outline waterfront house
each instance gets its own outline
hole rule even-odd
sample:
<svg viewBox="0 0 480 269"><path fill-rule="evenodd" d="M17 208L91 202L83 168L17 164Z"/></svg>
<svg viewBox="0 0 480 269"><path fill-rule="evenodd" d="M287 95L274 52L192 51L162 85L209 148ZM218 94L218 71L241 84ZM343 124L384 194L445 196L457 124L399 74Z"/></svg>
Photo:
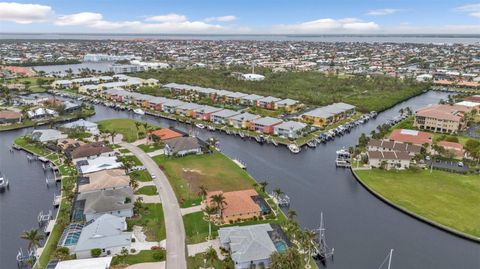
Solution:
<svg viewBox="0 0 480 269"><path fill-rule="evenodd" d="M164 149L165 155L183 156L190 154L202 154L202 146L199 140L195 137L179 137L175 138L172 138L165 141L165 145Z"/></svg>
<svg viewBox="0 0 480 269"><path fill-rule="evenodd" d="M235 103L235 104L239 103L242 98L247 96L248 94L243 93L239 92L231 92L233 93L226 94L225 98L225 102L230 103Z"/></svg>
<svg viewBox="0 0 480 269"><path fill-rule="evenodd" d="M257 100L256 106L259 107L268 109L273 110L277 109L277 102L281 101L281 99L275 97L269 96Z"/></svg>
<svg viewBox="0 0 480 269"><path fill-rule="evenodd" d="M182 105L178 107L177 106L176 112L177 114L188 117L193 117L195 113L194 111L197 109L202 107L203 106L195 103L186 103Z"/></svg>
<svg viewBox="0 0 480 269"><path fill-rule="evenodd" d="M6 110L1 110L0 113L0 125L7 124L9 124L20 123L22 119L22 113L14 111Z"/></svg>
<svg viewBox="0 0 480 269"><path fill-rule="evenodd" d="M194 117L197 119L206 121L210 121L211 119L211 115L214 113L222 110L222 108L219 108L205 105L201 107L194 110Z"/></svg>
<svg viewBox="0 0 480 269"><path fill-rule="evenodd" d="M99 258L79 259L61 261L57 261L55 265L55 267L48 267L45 269L106 269L110 268L112 257L97 257Z"/></svg>
<svg viewBox="0 0 480 269"><path fill-rule="evenodd" d="M273 134L282 137L286 138L295 139L299 137L307 126L305 123L298 122L294 121L286 121L288 122L283 122L273 127Z"/></svg>
<svg viewBox="0 0 480 269"><path fill-rule="evenodd" d="M274 252L283 251L277 249L276 244L280 247L281 245L286 247L286 243L279 239L274 242L274 230L270 224L256 224L258 225L237 226L221 228L218 230L220 245L230 253L236 269L264 268L268 268L270 263L270 257Z"/></svg>
<svg viewBox="0 0 480 269"><path fill-rule="evenodd" d="M100 89L101 91L101 86L97 85L87 84L89 85L83 85L78 88L78 92L84 94L92 95L98 93Z"/></svg>
<svg viewBox="0 0 480 269"><path fill-rule="evenodd" d="M261 118L255 119L250 122L252 123L249 130L255 131L260 133L271 134L272 134L274 130L274 126L281 124L283 121L280 119L269 117L263 117Z"/></svg>
<svg viewBox="0 0 480 269"><path fill-rule="evenodd" d="M126 188L110 189L88 192L78 194L76 201L75 211L79 212L83 212L83 216L86 222L96 219L104 214L111 214L118 217L133 217L133 204L134 198L132 189L128 187Z"/></svg>
<svg viewBox="0 0 480 269"><path fill-rule="evenodd" d="M223 110L218 111L211 114L211 121L217 124L225 125L229 124L229 118L230 118L239 114L241 113L239 112L227 109L223 109Z"/></svg>
<svg viewBox="0 0 480 269"><path fill-rule="evenodd" d="M285 99L277 102L276 101L276 105L277 109L283 108L287 112L291 112L295 111L300 103L298 101L291 99Z"/></svg>
<svg viewBox="0 0 480 269"><path fill-rule="evenodd" d="M390 135L389 140L397 142L409 143L415 145L421 146L425 144L429 144L430 145L432 143L433 135L429 133L419 131L415 130L403 129L394 129Z"/></svg>
<svg viewBox="0 0 480 269"><path fill-rule="evenodd" d="M64 152L67 150L71 150L75 148L85 144L84 142L79 140L66 138L64 139L62 139L58 140L57 145L58 148L63 152Z"/></svg>
<svg viewBox="0 0 480 269"><path fill-rule="evenodd" d="M250 129L251 125L251 122L256 119L259 119L261 116L255 114L247 113L249 112L244 112L231 117L230 116L229 123L234 127L240 129Z"/></svg>
<svg viewBox="0 0 480 269"><path fill-rule="evenodd" d="M112 156L110 157L106 156L102 156L94 159L82 160L76 163L77 169L80 174L85 174L99 171L104 170L119 168L123 166L122 162L118 162L116 157Z"/></svg>
<svg viewBox="0 0 480 269"><path fill-rule="evenodd" d="M162 104L162 111L168 113L173 114L177 113L176 112L177 107L179 107L187 103L179 100L173 99L175 100L169 100L166 102Z"/></svg>
<svg viewBox="0 0 480 269"><path fill-rule="evenodd" d="M401 170L410 168L410 164L412 157L405 151L367 151L368 161L370 166L376 168L380 168L382 167L388 170L392 169L396 169Z"/></svg>
<svg viewBox="0 0 480 269"><path fill-rule="evenodd" d="M457 133L457 132L465 129L467 125L465 118L465 114L470 110L467 106L451 105L433 105L418 109L415 114L414 127L418 128L422 130L426 130L434 132L449 133Z"/></svg>
<svg viewBox="0 0 480 269"><path fill-rule="evenodd" d="M113 149L106 145L102 142L93 142L93 143L82 145L77 147L70 150L65 150L65 154L67 158L71 159L74 164L81 160L85 160L94 159L100 157L105 157L114 156L114 152Z"/></svg>
<svg viewBox="0 0 480 269"><path fill-rule="evenodd" d="M242 105L251 106L255 106L257 105L257 101L266 97L254 94L249 94L251 95L248 95L241 97L240 102Z"/></svg>
<svg viewBox="0 0 480 269"><path fill-rule="evenodd" d="M183 136L184 135L180 133L167 128L163 128L151 132L149 133L153 136L159 137L158 138L163 141L168 140L174 138L178 138Z"/></svg>
<svg viewBox="0 0 480 269"><path fill-rule="evenodd" d="M78 259L91 258L91 249L100 249L101 253L100 256L114 256L120 254L123 248L130 250L132 242L132 232L126 232L127 228L127 224L124 218L108 214L104 214L84 227L83 228L74 250L74 253Z"/></svg>
<svg viewBox="0 0 480 269"><path fill-rule="evenodd" d="M320 107L304 113L300 115L301 119L305 122L319 127L323 127L327 125L332 124L341 120L345 119L349 117L355 113L355 106L350 105L345 103L335 103L327 106Z"/></svg>
<svg viewBox="0 0 480 269"><path fill-rule="evenodd" d="M29 119L42 119L50 117L54 117L58 115L59 114L55 111L51 109L40 107L38 108L27 111L27 115Z"/></svg>
<svg viewBox="0 0 480 269"><path fill-rule="evenodd" d="M61 127L67 129L73 129L78 128L89 133L93 135L98 134L99 134L98 124L97 124L93 122L87 121L83 119L79 119L79 120L65 124Z"/></svg>
<svg viewBox="0 0 480 269"><path fill-rule="evenodd" d="M248 220L254 218L260 218L264 214L268 213L270 212L263 212L259 204L261 199L263 207L269 208L266 203L258 194L254 189L248 189L246 190L226 192L220 191L216 191L208 192L206 198L202 203L202 207L209 206L215 206L215 204L212 200L213 195L223 195L226 201L224 208L215 215L215 218L222 223L231 223L239 221Z"/></svg>
<svg viewBox="0 0 480 269"><path fill-rule="evenodd" d="M72 87L72 82L69 80L57 80L53 82L51 86L56 89L63 89Z"/></svg>
<svg viewBox="0 0 480 269"><path fill-rule="evenodd" d="M43 143L50 141L52 141L64 139L68 137L67 135L57 130L53 129L45 129L41 130L34 130L31 135L32 139L32 140L37 141Z"/></svg>
<svg viewBox="0 0 480 269"><path fill-rule="evenodd" d="M82 193L92 192L102 190L107 190L124 188L128 188L130 180L129 176L125 174L125 169L112 169L110 170L104 170L86 174L77 177L77 192Z"/></svg>
<svg viewBox="0 0 480 269"><path fill-rule="evenodd" d="M398 151L399 152L407 152L409 156L413 156L412 157L416 154L420 153L421 151L422 146L418 145L414 145L409 143L398 142L389 140L384 140L370 139L367 145L367 150L369 151L392 152Z"/></svg>
<svg viewBox="0 0 480 269"><path fill-rule="evenodd" d="M79 78L70 80L72 85L77 87L89 84L98 84L100 81L100 79L96 77L89 77L85 78Z"/></svg>
<svg viewBox="0 0 480 269"><path fill-rule="evenodd" d="M152 97L148 99L149 106L147 106L151 109L158 111L161 111L162 109L162 104L163 104L169 101L169 99L162 97Z"/></svg>

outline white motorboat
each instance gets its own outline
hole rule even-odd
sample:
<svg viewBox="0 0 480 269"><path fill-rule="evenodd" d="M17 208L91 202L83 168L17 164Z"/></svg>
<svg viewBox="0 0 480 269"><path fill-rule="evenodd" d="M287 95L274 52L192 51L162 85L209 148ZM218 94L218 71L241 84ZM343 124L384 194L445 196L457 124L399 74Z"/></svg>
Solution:
<svg viewBox="0 0 480 269"><path fill-rule="evenodd" d="M301 151L300 147L297 146L299 145L294 144L290 144L289 143L288 148L291 152L296 154L300 152Z"/></svg>
<svg viewBox="0 0 480 269"><path fill-rule="evenodd" d="M5 189L9 188L9 183L8 181L4 176L0 175L0 189Z"/></svg>
<svg viewBox="0 0 480 269"><path fill-rule="evenodd" d="M217 129L213 126L208 125L207 128L207 129L211 131L215 131Z"/></svg>
<svg viewBox="0 0 480 269"><path fill-rule="evenodd" d="M204 127L206 126L200 123L198 123L194 125L197 126L195 127L202 129L206 128Z"/></svg>
<svg viewBox="0 0 480 269"><path fill-rule="evenodd" d="M142 109L138 108L136 109L134 109L133 112L140 115L144 115L145 113Z"/></svg>

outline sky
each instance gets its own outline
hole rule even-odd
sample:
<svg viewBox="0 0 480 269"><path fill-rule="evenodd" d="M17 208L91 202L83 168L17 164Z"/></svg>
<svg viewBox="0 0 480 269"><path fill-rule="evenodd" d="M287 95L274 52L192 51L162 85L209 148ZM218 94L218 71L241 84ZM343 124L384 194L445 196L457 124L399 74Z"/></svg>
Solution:
<svg viewBox="0 0 480 269"><path fill-rule="evenodd" d="M150 33L173 34L480 34L480 2L457 0L208 0L107 0L43 1L29 0L31 1L0 2L0 32L7 33L136 33L143 34Z"/></svg>

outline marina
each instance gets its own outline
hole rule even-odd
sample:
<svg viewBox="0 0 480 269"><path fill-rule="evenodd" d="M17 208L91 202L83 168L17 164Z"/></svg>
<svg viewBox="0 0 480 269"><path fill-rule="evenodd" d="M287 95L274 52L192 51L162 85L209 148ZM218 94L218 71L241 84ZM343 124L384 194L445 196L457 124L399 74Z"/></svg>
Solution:
<svg viewBox="0 0 480 269"><path fill-rule="evenodd" d="M446 97L446 93L428 92L402 103L386 111L379 113L377 117L328 142L318 144L315 150L305 147L299 155L279 154L290 151L285 147L278 147L268 143L259 144L253 139L243 139L221 132L211 132L208 128L196 130L199 138L206 139L214 137L220 141L218 146L226 155L242 161L248 168L249 173L257 179L268 179L268 192L277 187L285 191L291 199L288 204L297 212L299 221L302 226L314 229L318 228L320 213L328 217L328 244L335 247L335 260L327 259L325 266L329 268L378 268L378 262L384 259L385 250L394 248L402 259L395 259L395 268L477 268L479 245L470 241L454 236L410 217L383 203L360 186L347 169L337 169L333 164L337 150L356 143L361 133L369 133L378 125L392 119L398 115L399 108L408 106L413 109ZM40 161L27 161L27 153L21 151L9 152L14 138L29 133L31 128L0 133L0 170L7 175L13 187L7 192L0 193L0 264L14 269L17 265L16 256L20 248L25 249L26 244L19 236L23 230L27 230L37 225L36 217L40 211L53 207L52 198L59 190L55 187L45 188L45 177L55 178L50 168L44 170ZM189 132L191 125L148 115L139 115L129 111L116 110L102 105L95 105L98 114L88 119L92 121L122 117L145 121L162 126L171 126L176 129ZM428 259L417 253L425 253L435 259ZM20 260L29 254L22 252ZM16 205L6 207L5 204Z"/></svg>

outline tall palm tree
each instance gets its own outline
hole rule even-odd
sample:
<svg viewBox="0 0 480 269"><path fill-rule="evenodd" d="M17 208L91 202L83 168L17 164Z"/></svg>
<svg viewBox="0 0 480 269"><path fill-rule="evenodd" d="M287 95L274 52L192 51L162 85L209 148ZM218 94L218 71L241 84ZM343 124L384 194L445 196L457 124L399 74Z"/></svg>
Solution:
<svg viewBox="0 0 480 269"><path fill-rule="evenodd" d="M206 215L206 219L209 225L209 231L208 240L212 239L211 238L211 228L212 216L217 212L217 208L213 206L208 206L207 204L203 210L204 214Z"/></svg>
<svg viewBox="0 0 480 269"><path fill-rule="evenodd" d="M279 188L275 188L273 191L273 192L277 198L284 194L284 192Z"/></svg>
<svg viewBox="0 0 480 269"><path fill-rule="evenodd" d="M315 250L315 245L314 241L316 237L316 233L314 231L310 230L306 230L300 233L300 243L301 247L307 256L306 259L306 264L309 265L310 261L311 258Z"/></svg>
<svg viewBox="0 0 480 269"><path fill-rule="evenodd" d="M213 264L218 258L217 254L215 250L211 245L207 250L204 255L205 260L209 263L210 266L214 265Z"/></svg>
<svg viewBox="0 0 480 269"><path fill-rule="evenodd" d="M129 186L134 190L135 190L139 187L139 183L137 179L133 177L130 178Z"/></svg>
<svg viewBox="0 0 480 269"><path fill-rule="evenodd" d="M30 250L34 250L40 246L40 242L44 239L44 235L39 233L38 229L30 229L32 230L24 231L20 237L23 239L27 240L28 244L28 249Z"/></svg>
<svg viewBox="0 0 480 269"><path fill-rule="evenodd" d="M222 193L211 196L211 199L214 204L215 204L217 209L220 213L220 219L223 219L223 210L225 205L227 205L227 201L226 203L225 198Z"/></svg>
<svg viewBox="0 0 480 269"><path fill-rule="evenodd" d="M287 213L288 219L293 220L297 215L296 211L290 208L289 208Z"/></svg>
<svg viewBox="0 0 480 269"><path fill-rule="evenodd" d="M113 129L110 133L110 136L112 141L112 145L116 145L115 144L114 140L116 135L117 135L117 132L114 130Z"/></svg>
<svg viewBox="0 0 480 269"><path fill-rule="evenodd" d="M267 181L263 181L259 183L260 189L263 193L264 191L265 193L266 187L268 184L268 182Z"/></svg>
<svg viewBox="0 0 480 269"><path fill-rule="evenodd" d="M203 198L201 199L205 200L207 195L207 191L208 191L206 187L202 184L202 186L201 184L199 188L199 192L198 194Z"/></svg>

